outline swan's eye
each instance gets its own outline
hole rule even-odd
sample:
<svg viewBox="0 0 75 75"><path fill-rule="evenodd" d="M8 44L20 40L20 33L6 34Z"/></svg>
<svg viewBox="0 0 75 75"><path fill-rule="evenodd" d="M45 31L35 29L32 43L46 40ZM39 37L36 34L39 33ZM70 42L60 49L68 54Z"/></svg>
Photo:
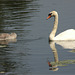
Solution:
<svg viewBox="0 0 75 75"><path fill-rule="evenodd" d="M48 16L51 16L52 14L53 13L49 13Z"/></svg>

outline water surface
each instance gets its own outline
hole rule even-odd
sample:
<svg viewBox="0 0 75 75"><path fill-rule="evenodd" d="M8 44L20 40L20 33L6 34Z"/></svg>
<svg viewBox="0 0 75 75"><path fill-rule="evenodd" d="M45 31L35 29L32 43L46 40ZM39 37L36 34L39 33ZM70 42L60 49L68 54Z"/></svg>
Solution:
<svg viewBox="0 0 75 75"><path fill-rule="evenodd" d="M70 48L65 49L65 48L56 43L55 42L55 47L56 53L53 52L53 50L50 45L48 41L48 37L51 31L53 26L53 22L54 20L53 18L48 20L46 20L46 16L47 17L49 12L55 10L59 13L59 23L58 30L56 34L57 34L67 29L72 28L74 29L75 27L75 14L74 16L75 8L75 1L73 0L61 0L63 1L57 0L10 0L3 0L1 1L0 2L0 33L9 33L13 32L17 33L18 36L16 41L10 43L5 41L2 42L7 44L5 45L1 45L0 48L0 74L11 75L9 74L16 75L51 75L59 75L57 74L64 75L74 75L75 73L75 50L74 48L68 49ZM55 72L52 68L53 67L49 67L48 62L52 62L50 63L53 64L57 65L57 69L58 68ZM58 64L56 63L55 58L56 56L53 54L57 54L58 62L61 62ZM54 47L54 44L52 44L52 47ZM72 44L74 43L70 42L68 43L72 43Z"/></svg>

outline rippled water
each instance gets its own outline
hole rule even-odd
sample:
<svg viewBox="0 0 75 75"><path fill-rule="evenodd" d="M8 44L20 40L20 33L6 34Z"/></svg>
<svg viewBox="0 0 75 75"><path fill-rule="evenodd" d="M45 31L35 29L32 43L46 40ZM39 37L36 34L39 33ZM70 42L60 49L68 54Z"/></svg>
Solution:
<svg viewBox="0 0 75 75"><path fill-rule="evenodd" d="M48 39L48 37L52 29L53 22L53 18L47 21L46 19L47 15L50 11L55 10L59 12L59 25L58 29L57 34L67 29L72 28L74 29L75 27L75 14L74 16L75 8L75 1L73 0L61 0L63 1L57 0L3 0L1 1L0 2L0 33L9 33L14 32L18 34L17 40L11 41L0 41L0 75L51 75L49 74L54 75L58 74L63 75L74 75L75 73L75 52L74 41L67 42L63 42L66 47L66 44L68 48L63 47L58 44L58 42L53 43L55 42L49 44ZM50 64L54 66L52 67L50 67ZM59 62L58 64L56 63Z"/></svg>

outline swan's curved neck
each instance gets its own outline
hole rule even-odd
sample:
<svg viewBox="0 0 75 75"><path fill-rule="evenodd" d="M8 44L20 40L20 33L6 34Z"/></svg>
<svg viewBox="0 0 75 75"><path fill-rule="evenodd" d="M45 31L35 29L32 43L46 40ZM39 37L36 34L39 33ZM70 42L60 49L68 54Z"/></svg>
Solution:
<svg viewBox="0 0 75 75"><path fill-rule="evenodd" d="M53 29L49 37L51 39L49 40L54 40L54 37L56 33L58 25L58 15L57 13L54 17L54 24Z"/></svg>

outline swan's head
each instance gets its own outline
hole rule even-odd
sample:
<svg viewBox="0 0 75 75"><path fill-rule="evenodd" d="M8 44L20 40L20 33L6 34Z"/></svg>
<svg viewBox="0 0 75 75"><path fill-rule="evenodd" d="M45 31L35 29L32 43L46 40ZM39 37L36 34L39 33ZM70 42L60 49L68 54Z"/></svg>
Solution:
<svg viewBox="0 0 75 75"><path fill-rule="evenodd" d="M50 17L54 17L59 14L55 11L51 11L48 15L47 19L52 18Z"/></svg>
<svg viewBox="0 0 75 75"><path fill-rule="evenodd" d="M13 38L16 38L17 36L17 34L16 33L12 33L9 35Z"/></svg>

